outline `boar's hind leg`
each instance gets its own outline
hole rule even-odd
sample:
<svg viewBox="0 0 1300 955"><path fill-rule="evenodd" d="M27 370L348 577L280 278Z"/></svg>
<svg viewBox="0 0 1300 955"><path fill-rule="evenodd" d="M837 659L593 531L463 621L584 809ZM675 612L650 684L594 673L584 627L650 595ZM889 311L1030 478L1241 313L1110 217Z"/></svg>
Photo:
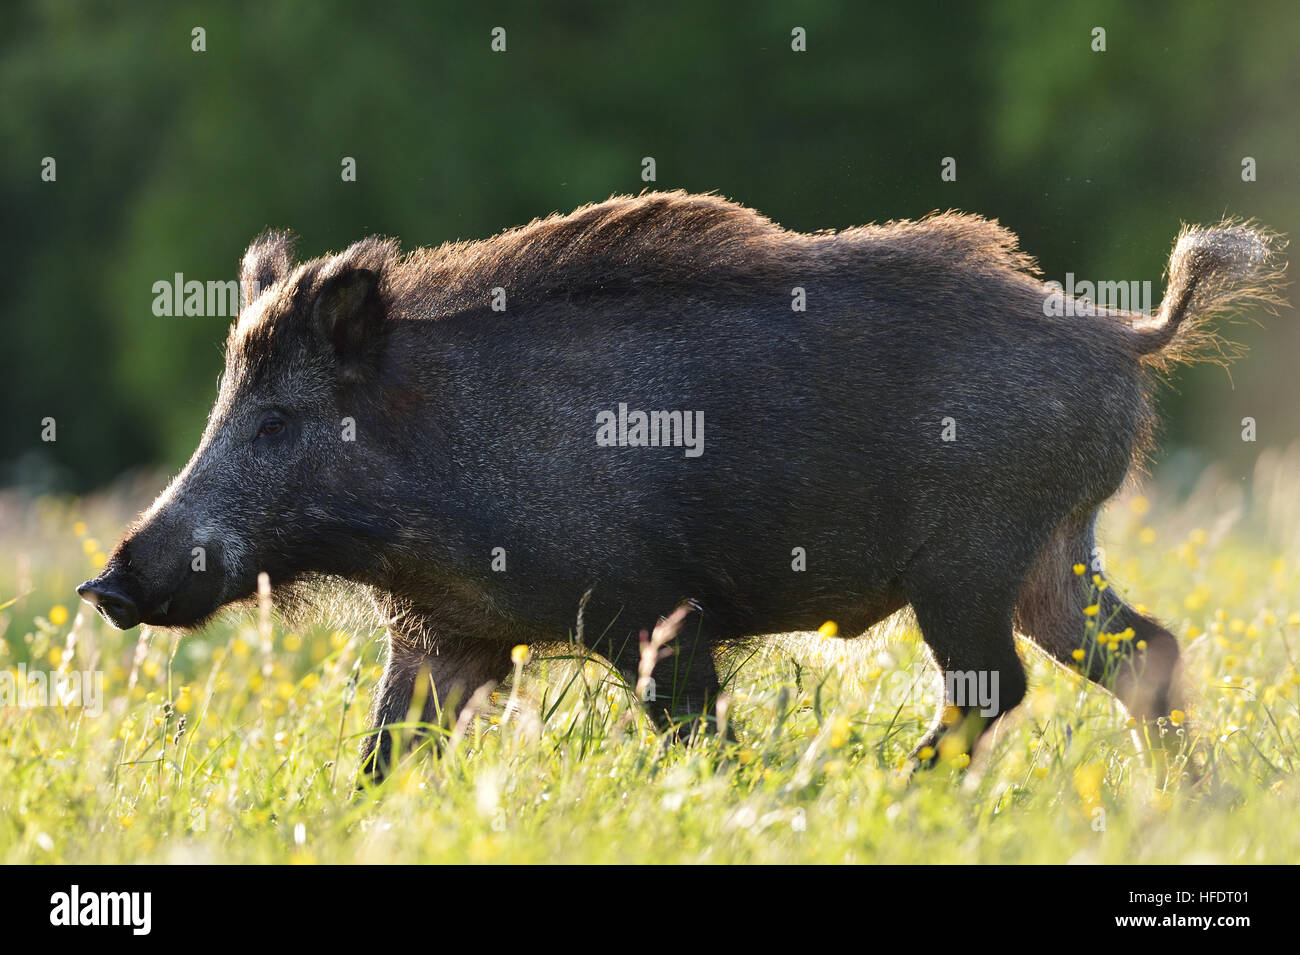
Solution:
<svg viewBox="0 0 1300 955"><path fill-rule="evenodd" d="M951 558L912 575L908 596L933 659L943 675L944 699L933 725L911 754L922 767L972 752L977 741L997 717L1015 707L1022 700L1026 690L1026 676L1014 644L1012 618L1017 587L1009 587L1006 564L994 568L987 564ZM979 579L967 578L973 570Z"/></svg>
<svg viewBox="0 0 1300 955"><path fill-rule="evenodd" d="M1112 690L1134 718L1149 723L1180 705L1178 682L1179 650L1176 638L1156 621L1141 614L1124 604L1094 565L1094 530L1096 510L1085 509L1060 524L1025 579L1016 609L1016 628L1064 665L1081 669L1091 680ZM1113 650L1097 641L1098 633L1119 634ZM1099 608L1091 628L1086 627L1085 608L1095 604ZM1087 568L1083 575L1075 574L1073 568L1077 563ZM1076 651L1082 651L1083 660L1076 660Z"/></svg>
<svg viewBox="0 0 1300 955"><path fill-rule="evenodd" d="M361 773L374 782L382 781L401 752L394 753L394 739L405 739L409 749L427 734L427 730L416 728L386 730L382 728L413 722L435 725L452 725L469 698L479 687L502 680L511 673L510 646L487 641L467 640L438 640L432 648L417 645L390 631L388 652L382 676L374 692L369 722L376 732L364 738L361 749Z"/></svg>

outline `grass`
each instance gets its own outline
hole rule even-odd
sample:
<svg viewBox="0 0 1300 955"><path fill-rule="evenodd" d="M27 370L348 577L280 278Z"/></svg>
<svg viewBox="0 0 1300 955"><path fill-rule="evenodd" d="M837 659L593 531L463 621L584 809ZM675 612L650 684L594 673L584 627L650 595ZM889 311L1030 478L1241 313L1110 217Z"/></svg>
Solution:
<svg viewBox="0 0 1300 955"><path fill-rule="evenodd" d="M951 762L907 780L896 769L932 714L924 646L907 621L856 641L796 634L766 643L752 658L734 661L727 716L738 740L664 746L637 708L633 694L597 661L574 664L569 647L534 647L439 760L417 752L377 792L353 794L357 744L381 648L377 634L358 628L287 631L246 616L228 615L196 635L119 633L77 608L72 591L123 527L141 495L130 491L81 500L0 498L0 667L12 672L98 670L104 677L103 713L93 717L81 708L0 706L0 860L7 862L903 862L1283 862L1300 856L1297 769L1300 728L1300 552L1294 534L1295 460L1276 455L1260 467L1249 504L1238 487L1208 475L1189 497L1152 487L1111 504L1103 529L1111 577L1181 635L1192 705L1178 732L1203 753L1209 771L1196 783L1152 776L1135 749L1122 712L1110 697L1023 644L1031 693L968 768Z"/></svg>

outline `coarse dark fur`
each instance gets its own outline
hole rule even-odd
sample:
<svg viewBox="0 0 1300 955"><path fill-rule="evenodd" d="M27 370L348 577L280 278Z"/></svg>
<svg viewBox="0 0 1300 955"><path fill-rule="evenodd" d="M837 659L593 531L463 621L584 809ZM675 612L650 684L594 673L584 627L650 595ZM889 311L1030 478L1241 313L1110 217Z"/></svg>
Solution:
<svg viewBox="0 0 1300 955"><path fill-rule="evenodd" d="M508 675L512 645L564 637L586 592L587 643L635 681L641 633L685 599L699 607L657 668L651 712L661 721L707 714L719 684L710 648L742 637L814 628L830 619L851 636L908 604L944 673L997 674L997 714L1015 707L1026 689L1013 628L1067 665L1084 648L1088 675L1111 686L1136 717L1151 721L1177 705L1177 639L1106 589L1099 596L1107 631L1133 630L1109 672L1085 637L1084 607L1093 601L1093 528L1098 509L1120 486L1152 435L1151 375L1215 347L1205 316L1274 295L1274 237L1245 223L1183 231L1159 315L1045 316L1045 286L1010 232L994 222L958 213L816 235L793 233L723 198L672 192L616 198L487 239L402 254L394 240L366 239L339 253L294 266L290 237L267 232L246 253L241 278L264 289L231 329L220 393L195 458L119 545L102 576L81 589L113 623L190 627L253 591L260 570L280 589L313 574L334 574L374 589L390 636L386 669L373 701L375 727L405 722L414 699L425 722L448 717L475 687ZM704 454L688 458L680 447L597 446L597 414L627 408L704 413ZM967 700L953 699L916 751L928 759L945 737L968 749L986 726ZM393 759L389 733L377 732L362 750L367 767L380 775ZM209 556L205 573L189 567L195 546ZM791 310L796 287L806 293L806 311Z"/></svg>

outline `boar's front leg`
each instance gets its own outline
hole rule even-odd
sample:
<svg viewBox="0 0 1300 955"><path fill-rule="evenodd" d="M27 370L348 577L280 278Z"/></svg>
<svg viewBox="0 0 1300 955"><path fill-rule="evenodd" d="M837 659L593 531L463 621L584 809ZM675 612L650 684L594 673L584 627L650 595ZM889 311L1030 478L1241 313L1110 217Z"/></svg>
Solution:
<svg viewBox="0 0 1300 955"><path fill-rule="evenodd" d="M374 692L369 721L375 732L364 738L361 749L361 774L372 782L381 782L401 753L394 740L404 739L408 750L428 733L427 728L385 729L413 722L430 725L453 726L461 710L478 687L502 681L511 671L510 646L492 641L431 637L422 632L414 635L390 629L387 655L382 676Z"/></svg>
<svg viewBox="0 0 1300 955"><path fill-rule="evenodd" d="M705 615L692 605L687 604L660 621L653 630L630 633L616 646L610 645L600 648L639 694L647 713L661 731L671 731L672 737L684 741L713 729L713 711L720 689L712 648L713 642ZM641 620L647 617L628 615L633 619Z"/></svg>

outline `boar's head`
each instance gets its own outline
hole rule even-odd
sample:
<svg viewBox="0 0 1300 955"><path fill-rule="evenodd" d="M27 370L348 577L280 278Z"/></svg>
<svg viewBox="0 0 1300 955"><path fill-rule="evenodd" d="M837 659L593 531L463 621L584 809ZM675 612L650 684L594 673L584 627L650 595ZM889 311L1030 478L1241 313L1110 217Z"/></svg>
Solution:
<svg viewBox="0 0 1300 955"><path fill-rule="evenodd" d="M240 277L245 302L229 336L217 400L193 457L119 543L99 576L78 587L78 593L115 627L126 629L140 623L169 627L196 627L223 606L255 594L259 572L266 572L276 588L316 573L358 575L369 560L377 560L392 520L381 500L382 475L394 473L375 440L356 440L357 429L382 415L377 384L388 324L381 274L397 253L394 243L366 239L338 255L294 267L290 237L273 231L257 238L244 256Z"/></svg>

